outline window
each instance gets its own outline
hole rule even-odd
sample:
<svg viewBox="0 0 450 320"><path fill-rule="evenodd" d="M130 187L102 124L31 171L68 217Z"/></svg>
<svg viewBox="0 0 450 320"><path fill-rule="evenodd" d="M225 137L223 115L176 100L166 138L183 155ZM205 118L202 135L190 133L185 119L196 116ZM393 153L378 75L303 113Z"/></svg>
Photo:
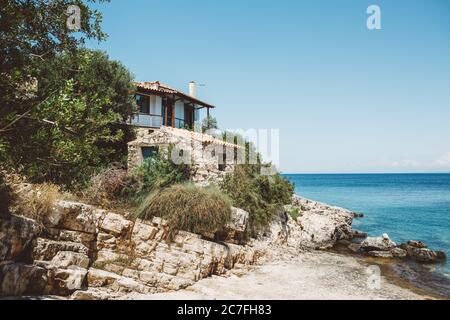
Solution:
<svg viewBox="0 0 450 320"><path fill-rule="evenodd" d="M139 107L139 109L140 113L145 114L149 114L150 110L150 104L149 97L147 96L140 95L136 95L136 102Z"/></svg>
<svg viewBox="0 0 450 320"><path fill-rule="evenodd" d="M141 148L142 152L142 155L144 160L149 159L147 158L152 158L157 152L157 148L155 147L143 147Z"/></svg>

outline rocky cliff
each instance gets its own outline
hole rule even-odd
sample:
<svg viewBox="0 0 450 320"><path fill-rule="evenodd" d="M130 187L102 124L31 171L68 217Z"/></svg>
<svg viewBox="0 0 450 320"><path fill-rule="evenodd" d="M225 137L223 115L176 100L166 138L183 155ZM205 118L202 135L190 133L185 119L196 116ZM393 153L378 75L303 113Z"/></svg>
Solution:
<svg viewBox="0 0 450 320"><path fill-rule="evenodd" d="M25 217L13 215L0 219L0 296L53 295L68 297L75 299L115 299L129 292L152 293L185 288L200 279L212 275L222 275L231 269L255 263L264 252L251 246L226 243L218 243L202 239L200 235L180 231L171 243L166 242L167 228L164 221L158 218L148 221L127 218L120 214L98 209L82 203L59 201L50 215L38 222ZM236 223L247 221L242 216L242 211L237 211ZM242 226L235 226L236 233L242 231Z"/></svg>

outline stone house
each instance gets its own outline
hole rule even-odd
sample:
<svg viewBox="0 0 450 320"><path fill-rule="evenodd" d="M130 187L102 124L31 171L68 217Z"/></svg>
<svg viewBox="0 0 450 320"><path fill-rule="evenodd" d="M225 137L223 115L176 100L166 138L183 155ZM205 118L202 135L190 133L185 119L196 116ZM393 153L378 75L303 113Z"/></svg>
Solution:
<svg viewBox="0 0 450 320"><path fill-rule="evenodd" d="M196 98L196 85L193 81L189 83L189 93L187 94L181 91L155 81L156 82L139 82L135 83L136 87L136 101L139 108L139 113L130 119L130 123L139 127L154 128L158 128L165 126L179 128L193 129L195 121L200 120L199 111L205 108L208 116L211 109L216 107L200 100Z"/></svg>
<svg viewBox="0 0 450 320"><path fill-rule="evenodd" d="M157 82L145 82L137 83L136 100L140 109L138 114L129 120L131 124L137 127L137 139L128 143L128 168L132 169L140 165L147 158L151 157L157 152L163 150L168 151L172 145L170 156L175 163L190 164L192 181L197 184L207 185L211 182L217 182L222 180L226 173L233 172L239 150L243 150L243 148L207 134L199 132L193 130L199 119L199 111L205 107L209 117L209 110L215 107L195 98L195 83L189 83L189 95Z"/></svg>

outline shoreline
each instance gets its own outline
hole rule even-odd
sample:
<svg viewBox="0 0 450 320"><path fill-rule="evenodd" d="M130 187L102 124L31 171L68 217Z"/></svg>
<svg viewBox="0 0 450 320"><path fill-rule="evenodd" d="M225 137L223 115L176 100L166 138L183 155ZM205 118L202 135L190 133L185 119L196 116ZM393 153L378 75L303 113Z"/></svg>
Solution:
<svg viewBox="0 0 450 320"><path fill-rule="evenodd" d="M299 253L291 252L276 253L277 257L252 268L241 274L232 273L226 277L216 277L206 278L183 290L146 295L130 294L126 299L147 300L170 299L203 300L220 299L239 300L243 299L252 300L282 300L286 299L293 300L416 300L436 299L435 297L414 291L410 288L401 286L382 274L380 288L370 289L367 284L367 278L366 267L360 258L344 254L327 251L307 251Z"/></svg>
<svg viewBox="0 0 450 320"><path fill-rule="evenodd" d="M375 264L379 266L384 276L392 282L400 286L411 290L421 295L432 297L435 299L450 299L450 278L440 271L433 271L433 266L438 263L427 264L413 261L409 259L379 258L370 256L366 254L352 252L346 246L336 243L329 251L342 254L359 259L363 265ZM301 196L297 194L295 196L307 201L313 202L317 205L349 212L354 215L354 219L364 219L364 214L354 212L346 208L332 205ZM378 235L367 235L372 237ZM360 231L352 228L353 231Z"/></svg>
<svg viewBox="0 0 450 320"><path fill-rule="evenodd" d="M422 286L424 279L423 281L411 279L411 276L404 272L408 265L408 262L404 261L390 261L389 259L377 258L368 256L364 256L344 250L340 250L337 246L330 251L331 252L356 259L362 266L366 267L370 265L376 265L380 267L382 277L383 277L391 284L410 291L426 299L439 300L446 300L450 299L450 296L441 293L435 288L431 288L428 283L427 287ZM424 267L420 266L422 275L426 275L425 279L429 280L435 276ZM436 278L431 281L438 281L442 278ZM396 273L395 268L399 269Z"/></svg>

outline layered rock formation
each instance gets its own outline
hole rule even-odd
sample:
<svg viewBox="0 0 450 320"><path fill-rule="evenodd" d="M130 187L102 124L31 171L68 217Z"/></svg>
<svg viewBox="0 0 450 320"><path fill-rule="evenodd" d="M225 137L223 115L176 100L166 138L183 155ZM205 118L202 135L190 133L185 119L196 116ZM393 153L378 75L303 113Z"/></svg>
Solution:
<svg viewBox="0 0 450 320"><path fill-rule="evenodd" d="M231 269L243 270L247 266L255 264L263 255L286 254L285 247L293 254L312 249L329 249L338 244L343 244L352 252L383 258L406 258L424 262L435 262L446 258L444 253L428 249L422 242L412 241L399 245L394 242L385 234L380 237L370 237L352 229L353 218L358 215L345 209L294 196L291 206L282 209L267 230L257 239L243 245L249 213L233 207L233 219L227 226L226 234L221 237L226 242L215 242L204 239L201 235L180 231L170 243L166 242L168 227L163 219L155 218L151 221L134 219L112 212L98 209L82 203L59 201L51 213L38 222L25 217L13 215L0 219L0 296L55 295L76 299L121 299L132 293L147 294L183 289L208 276L228 274ZM296 209L292 215L292 208Z"/></svg>
<svg viewBox="0 0 450 320"><path fill-rule="evenodd" d="M289 247L299 249L328 249L332 247L340 240L349 240L353 238L352 228L352 224L354 213L349 210L324 204L297 196L293 196L292 206L298 210L298 216L295 220L284 210L280 211L279 215L271 225L269 231L264 235L263 240L272 244L281 245L286 245Z"/></svg>
<svg viewBox="0 0 450 320"><path fill-rule="evenodd" d="M167 228L164 221L159 218L148 221L136 219L128 219L122 215L75 202L59 201L52 213L39 222L24 217L12 215L0 221L0 296L49 295L67 296L76 299L110 299L119 298L127 292L151 293L184 288L207 276L225 274L229 269L255 263L262 254L261 250L248 246L244 246L228 243L218 243L202 239L200 235L179 231L172 243L166 242ZM241 232L246 219L241 211L233 210L238 213L229 228L237 233Z"/></svg>

